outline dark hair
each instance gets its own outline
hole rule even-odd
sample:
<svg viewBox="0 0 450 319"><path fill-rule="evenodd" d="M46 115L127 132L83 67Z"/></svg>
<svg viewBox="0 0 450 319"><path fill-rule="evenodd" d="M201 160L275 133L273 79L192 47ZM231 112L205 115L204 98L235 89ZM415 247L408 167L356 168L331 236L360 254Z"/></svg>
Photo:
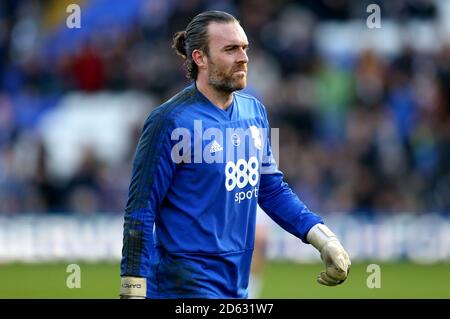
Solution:
<svg viewBox="0 0 450 319"><path fill-rule="evenodd" d="M186 28L186 30L176 32L174 36L172 46L181 57L186 60L185 64L187 71L187 77L196 81L198 73L198 68L196 64L192 59L192 52L197 49L202 51L208 56L208 37L207 28L210 22L226 23L239 21L231 15L222 11L206 11L195 16Z"/></svg>

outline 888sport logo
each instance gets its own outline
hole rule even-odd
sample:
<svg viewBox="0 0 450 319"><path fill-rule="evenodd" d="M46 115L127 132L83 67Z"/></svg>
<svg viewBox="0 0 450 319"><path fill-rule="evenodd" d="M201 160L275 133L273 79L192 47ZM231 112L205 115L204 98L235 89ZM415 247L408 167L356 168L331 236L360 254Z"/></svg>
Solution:
<svg viewBox="0 0 450 319"><path fill-rule="evenodd" d="M225 169L225 186L228 191L233 191L236 187L239 189L243 189L249 184L254 188L246 192L241 190L235 194L235 202L241 203L244 199L250 199L254 197L258 197L258 189L256 186L259 180L259 170L258 172L259 164L258 160L254 155L247 161L244 159L240 159L235 163L232 161L227 162Z"/></svg>

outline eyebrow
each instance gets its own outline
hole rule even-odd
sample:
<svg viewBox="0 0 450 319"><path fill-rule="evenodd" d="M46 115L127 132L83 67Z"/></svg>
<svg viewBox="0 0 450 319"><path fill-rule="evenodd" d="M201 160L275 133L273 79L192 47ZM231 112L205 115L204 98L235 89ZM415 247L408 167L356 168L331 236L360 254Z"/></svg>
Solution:
<svg viewBox="0 0 450 319"><path fill-rule="evenodd" d="M249 43L245 43L241 44L231 44L227 45L222 48L223 50L239 47L243 47L247 48L249 47Z"/></svg>

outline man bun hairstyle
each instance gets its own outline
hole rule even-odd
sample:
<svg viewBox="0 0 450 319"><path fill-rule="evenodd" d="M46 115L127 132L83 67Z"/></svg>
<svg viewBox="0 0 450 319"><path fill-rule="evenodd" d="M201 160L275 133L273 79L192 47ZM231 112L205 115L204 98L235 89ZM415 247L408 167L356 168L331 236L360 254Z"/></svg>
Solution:
<svg viewBox="0 0 450 319"><path fill-rule="evenodd" d="M176 49L176 53L185 59L185 66L187 70L187 76L189 79L196 80L198 75L198 68L192 57L192 52L195 50L201 50L208 56L208 36L207 27L212 22L221 23L240 22L235 18L226 12L213 10L215 11L209 11L203 12L194 17L188 25L185 30L174 33L172 48Z"/></svg>
<svg viewBox="0 0 450 319"><path fill-rule="evenodd" d="M178 55L180 55L184 60L187 57L185 45L186 39L186 31L179 31L175 33L172 47L175 48L176 51Z"/></svg>

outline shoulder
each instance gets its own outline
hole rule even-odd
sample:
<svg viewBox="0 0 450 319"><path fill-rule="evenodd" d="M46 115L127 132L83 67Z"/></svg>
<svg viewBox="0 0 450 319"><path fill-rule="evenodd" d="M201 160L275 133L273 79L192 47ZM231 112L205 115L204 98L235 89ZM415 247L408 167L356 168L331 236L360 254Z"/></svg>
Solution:
<svg viewBox="0 0 450 319"><path fill-rule="evenodd" d="M237 99L248 102L249 103L261 104L261 102L255 97L249 94L245 93L241 91L236 91L233 93Z"/></svg>
<svg viewBox="0 0 450 319"><path fill-rule="evenodd" d="M180 118L180 114L190 105L195 102L195 90L191 87L193 86L189 86L184 89L151 111L145 123L164 123L168 126L172 126L176 124L177 120Z"/></svg>
<svg viewBox="0 0 450 319"><path fill-rule="evenodd" d="M257 98L252 95L246 93L240 92L234 92L235 97L238 101L239 102L251 107L251 109L252 109L261 115L261 116L266 117L266 109L262 102L260 102Z"/></svg>

